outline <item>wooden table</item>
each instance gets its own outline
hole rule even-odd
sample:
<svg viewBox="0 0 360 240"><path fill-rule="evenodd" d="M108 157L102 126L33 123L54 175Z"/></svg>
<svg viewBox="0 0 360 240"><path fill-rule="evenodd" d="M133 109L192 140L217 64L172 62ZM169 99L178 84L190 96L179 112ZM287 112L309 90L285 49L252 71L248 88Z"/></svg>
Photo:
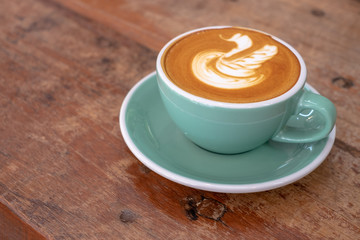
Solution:
<svg viewBox="0 0 360 240"><path fill-rule="evenodd" d="M196 0L176 1L156 0L150 1L52 0L0 0L0 239L265 239L360 239L360 0L329 1L242 0L210 1ZM119 109L126 94L135 83L154 70L157 53L164 43L184 31L210 25L231 25L251 27L272 33L293 45L303 56L308 66L308 82L335 103L338 111L336 140L334 146L326 160L312 173L293 184L270 191L248 194L222 194L197 190L174 183L149 170L136 159L124 142L118 124Z"/></svg>

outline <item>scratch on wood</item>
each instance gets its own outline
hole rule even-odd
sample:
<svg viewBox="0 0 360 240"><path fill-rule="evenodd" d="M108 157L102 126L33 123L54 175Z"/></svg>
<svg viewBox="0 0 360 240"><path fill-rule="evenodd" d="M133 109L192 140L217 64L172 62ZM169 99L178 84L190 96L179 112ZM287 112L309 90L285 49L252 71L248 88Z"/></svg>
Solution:
<svg viewBox="0 0 360 240"><path fill-rule="evenodd" d="M333 78L332 81L333 84L339 87L347 89L353 87L354 85L354 81L349 78L347 78L340 76Z"/></svg>
<svg viewBox="0 0 360 240"><path fill-rule="evenodd" d="M358 158L360 158L360 150L348 144L337 138L336 137L334 145L339 148L346 152L350 153L353 157Z"/></svg>
<svg viewBox="0 0 360 240"><path fill-rule="evenodd" d="M5 156L3 157L11 158L11 155L7 153L0 150L0 155Z"/></svg>
<svg viewBox="0 0 360 240"><path fill-rule="evenodd" d="M353 163L353 167L350 168L354 171L355 174L360 174L360 167L358 165L354 164Z"/></svg>

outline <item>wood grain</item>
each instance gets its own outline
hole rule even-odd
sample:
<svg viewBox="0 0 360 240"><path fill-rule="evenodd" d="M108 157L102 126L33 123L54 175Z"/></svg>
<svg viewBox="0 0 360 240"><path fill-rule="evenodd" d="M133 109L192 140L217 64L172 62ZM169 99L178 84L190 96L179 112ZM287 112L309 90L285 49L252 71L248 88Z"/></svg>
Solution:
<svg viewBox="0 0 360 240"><path fill-rule="evenodd" d="M0 217L0 239L7 239L181 239L360 239L360 96L359 92L360 60L360 2L355 0L333 1L264 1L201 1L140 1L28 0L1 1L0 17L0 145ZM141 78L154 70L157 52L166 41L184 31L208 25L238 25L260 29L278 36L291 44L303 55L308 67L308 82L333 101L338 109L337 136L334 147L324 163L311 174L295 183L272 191L249 194L224 194L201 191L182 186L162 178L142 165L131 153L122 139L118 124L118 113L124 97L131 87Z"/></svg>

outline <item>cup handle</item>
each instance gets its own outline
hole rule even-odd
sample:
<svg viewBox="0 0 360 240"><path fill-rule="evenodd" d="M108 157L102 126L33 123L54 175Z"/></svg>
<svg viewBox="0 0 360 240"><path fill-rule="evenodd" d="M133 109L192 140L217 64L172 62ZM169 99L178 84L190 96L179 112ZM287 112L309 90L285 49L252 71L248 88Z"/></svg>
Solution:
<svg viewBox="0 0 360 240"><path fill-rule="evenodd" d="M304 91L297 105L296 113L290 117L286 124L272 139L274 141L292 143L304 143L317 141L327 137L334 127L336 119L336 109L333 103L328 99L318 94L307 91ZM305 110L307 113L303 114Z"/></svg>

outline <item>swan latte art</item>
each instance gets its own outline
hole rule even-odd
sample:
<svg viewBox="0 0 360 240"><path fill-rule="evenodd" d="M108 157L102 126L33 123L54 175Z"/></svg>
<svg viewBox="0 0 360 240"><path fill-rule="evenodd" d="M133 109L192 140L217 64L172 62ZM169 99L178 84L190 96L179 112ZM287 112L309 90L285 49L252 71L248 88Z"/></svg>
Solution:
<svg viewBox="0 0 360 240"><path fill-rule="evenodd" d="M165 51L161 59L161 63L165 73L172 82L182 89L194 95L208 99L222 102L239 103L246 103L257 102L271 99L281 95L286 92L294 86L298 79L300 74L300 64L294 53L284 45L269 35L249 29L233 27L226 27L224 28L218 28L202 30L191 33L173 42Z"/></svg>

